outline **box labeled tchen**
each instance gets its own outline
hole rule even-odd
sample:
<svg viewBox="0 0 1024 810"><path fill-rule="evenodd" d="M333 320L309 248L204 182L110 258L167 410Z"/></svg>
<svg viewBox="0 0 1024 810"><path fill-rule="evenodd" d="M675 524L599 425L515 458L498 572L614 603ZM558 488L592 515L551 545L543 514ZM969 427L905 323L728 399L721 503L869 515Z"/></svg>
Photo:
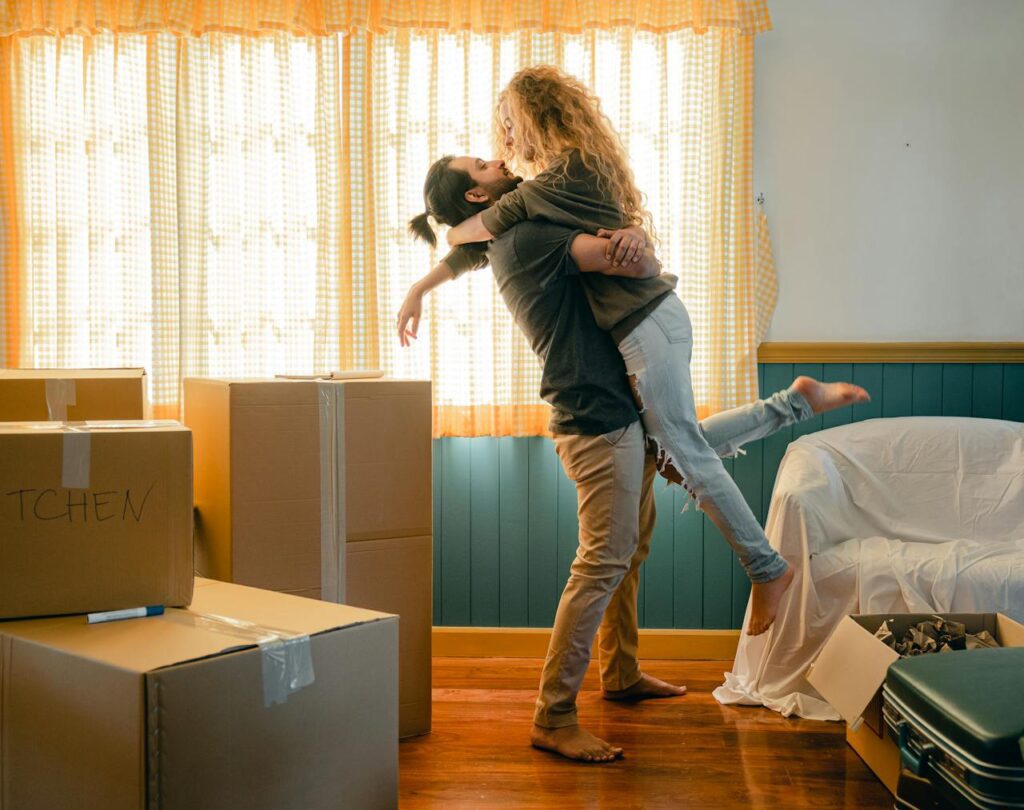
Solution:
<svg viewBox="0 0 1024 810"><path fill-rule="evenodd" d="M5 808L73 807L77 810L181 809L386 808L397 806L397 620L394 616L198 578L192 608L168 611L162 616L90 626L81 616L0 623L0 801Z"/></svg>
<svg viewBox="0 0 1024 810"><path fill-rule="evenodd" d="M21 421L140 420L150 416L146 390L146 376L143 368L113 368L109 369L0 369L0 422Z"/></svg>
<svg viewBox="0 0 1024 810"><path fill-rule="evenodd" d="M189 604L193 588L192 532L191 433L177 422L65 423L0 423L0 618L92 612L153 605L182 606Z"/></svg>
<svg viewBox="0 0 1024 810"><path fill-rule="evenodd" d="M941 614L864 614L848 616L841 621L806 674L807 680L839 713L847 723L847 742L895 796L900 769L900 750L886 730L882 712L882 689L889 665L900 658L895 651L874 636L876 632L886 620L893 635L898 639L913 625L936 617L963 624L967 633L974 634L987 630L1003 647L1024 647L1024 626L1002 613ZM941 655L957 655L950 651Z"/></svg>

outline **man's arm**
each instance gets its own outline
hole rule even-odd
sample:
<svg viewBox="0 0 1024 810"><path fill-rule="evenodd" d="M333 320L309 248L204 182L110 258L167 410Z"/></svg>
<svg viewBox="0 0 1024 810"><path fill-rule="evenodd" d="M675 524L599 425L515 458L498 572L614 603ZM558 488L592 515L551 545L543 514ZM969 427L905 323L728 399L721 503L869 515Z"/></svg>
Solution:
<svg viewBox="0 0 1024 810"><path fill-rule="evenodd" d="M454 278L454 272L443 260L427 274L411 286L397 316L397 327L399 339L402 346L406 347L410 345L410 337L415 340L421 315L423 297L441 284Z"/></svg>
<svg viewBox="0 0 1024 810"><path fill-rule="evenodd" d="M448 244L453 247L462 244L491 241L494 237L482 223L482 212L476 214L450 229L446 236Z"/></svg>
<svg viewBox="0 0 1024 810"><path fill-rule="evenodd" d="M570 248L570 253L582 273L595 272L607 275L634 278L650 278L659 275L661 271L661 265L651 248L647 248L636 262L631 261L618 266L613 263L615 257L609 258L609 239L580 233L574 238Z"/></svg>

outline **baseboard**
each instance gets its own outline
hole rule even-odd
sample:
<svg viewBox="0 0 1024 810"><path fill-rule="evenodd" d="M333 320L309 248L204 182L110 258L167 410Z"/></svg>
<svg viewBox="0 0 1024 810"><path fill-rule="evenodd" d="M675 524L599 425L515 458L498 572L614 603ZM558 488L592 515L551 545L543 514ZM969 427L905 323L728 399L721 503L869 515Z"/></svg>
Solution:
<svg viewBox="0 0 1024 810"><path fill-rule="evenodd" d="M434 657L490 657L543 658L547 652L551 629L537 628L435 627L432 632L432 653ZM734 658L740 634L738 630L666 629L640 629L640 654L646 659L679 660L730 660ZM596 659L596 647L593 655Z"/></svg>
<svg viewBox="0 0 1024 810"><path fill-rule="evenodd" d="M764 342L758 348L758 360L762 363L1012 363L1024 363L1024 342L898 342L875 343L859 342Z"/></svg>

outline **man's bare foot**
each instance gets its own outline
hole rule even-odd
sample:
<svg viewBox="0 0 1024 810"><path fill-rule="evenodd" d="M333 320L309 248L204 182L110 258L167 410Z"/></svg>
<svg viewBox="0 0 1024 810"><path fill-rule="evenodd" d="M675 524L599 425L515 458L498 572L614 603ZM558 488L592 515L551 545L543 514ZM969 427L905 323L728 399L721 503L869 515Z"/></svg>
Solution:
<svg viewBox="0 0 1024 810"><path fill-rule="evenodd" d="M792 568L788 566L780 577L768 582L752 584L751 593L752 600L751 615L747 631L748 635L758 635L766 631L775 619L781 598L792 582L794 575Z"/></svg>
<svg viewBox="0 0 1024 810"><path fill-rule="evenodd" d="M841 407L857 403L870 401L870 395L865 389L859 386L844 382L824 383L808 376L799 376L793 381L791 388L803 395L815 414L821 413Z"/></svg>
<svg viewBox="0 0 1024 810"><path fill-rule="evenodd" d="M623 748L616 747L591 734L578 725L552 729L534 725L531 734L531 743L534 747L553 752L572 760L584 762L610 762L622 756Z"/></svg>
<svg viewBox="0 0 1024 810"><path fill-rule="evenodd" d="M633 702L649 699L668 698L681 696L686 693L686 687L673 685L643 673L641 679L631 686L622 690L603 690L602 695L604 699L612 701Z"/></svg>

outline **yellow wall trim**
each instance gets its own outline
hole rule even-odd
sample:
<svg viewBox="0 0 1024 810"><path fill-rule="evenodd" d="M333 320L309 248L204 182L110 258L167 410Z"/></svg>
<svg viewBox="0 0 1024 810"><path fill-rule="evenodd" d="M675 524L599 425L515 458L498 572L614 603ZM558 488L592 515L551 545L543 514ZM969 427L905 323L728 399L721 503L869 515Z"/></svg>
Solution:
<svg viewBox="0 0 1024 810"><path fill-rule="evenodd" d="M508 657L541 658L545 656L551 633L550 629L532 628L435 627L432 636L432 654L436 657ZM679 660L731 660L735 657L740 630L664 629L640 629L640 653L646 659ZM591 657L597 659L596 647Z"/></svg>
<svg viewBox="0 0 1024 810"><path fill-rule="evenodd" d="M900 363L904 362L925 363L1024 363L1024 342L913 342L891 343L847 342L765 342L758 348L758 361L762 363Z"/></svg>

